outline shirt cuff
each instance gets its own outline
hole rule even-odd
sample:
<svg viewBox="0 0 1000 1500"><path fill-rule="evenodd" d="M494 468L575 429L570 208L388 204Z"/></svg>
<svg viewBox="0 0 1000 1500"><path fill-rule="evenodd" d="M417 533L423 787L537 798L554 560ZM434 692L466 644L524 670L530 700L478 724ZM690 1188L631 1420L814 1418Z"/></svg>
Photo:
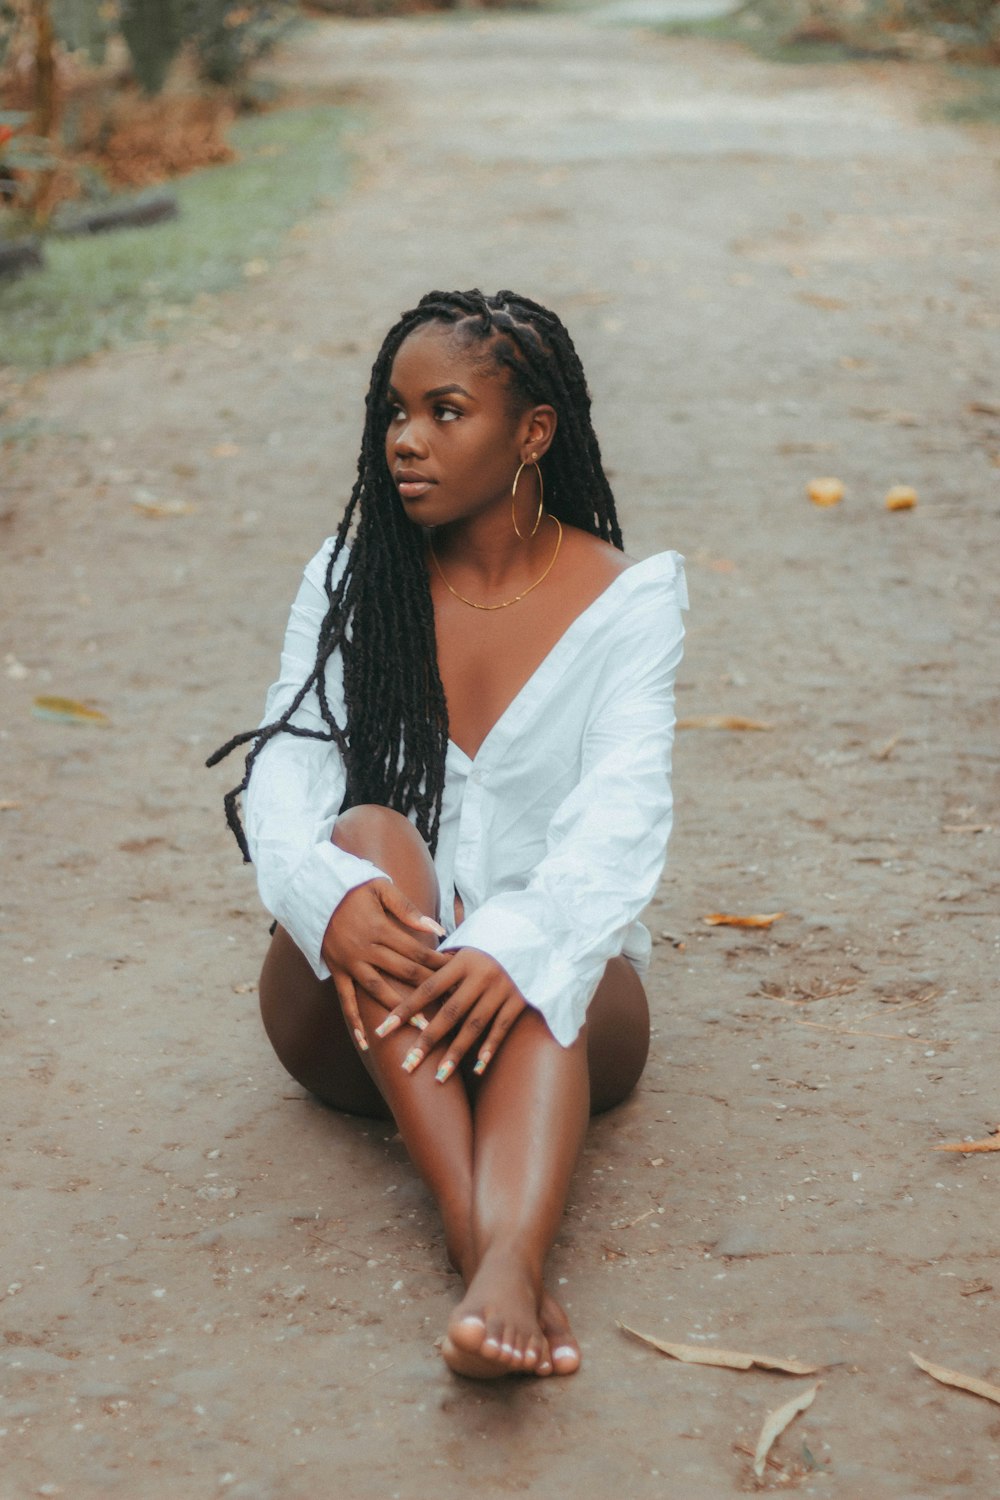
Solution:
<svg viewBox="0 0 1000 1500"><path fill-rule="evenodd" d="M300 863L286 885L280 900L271 906L272 912L305 956L317 978L323 980L330 977L330 971L322 956L322 943L332 915L346 895L359 886L373 879L390 879L383 870L370 862L350 854L330 842L313 847Z"/></svg>

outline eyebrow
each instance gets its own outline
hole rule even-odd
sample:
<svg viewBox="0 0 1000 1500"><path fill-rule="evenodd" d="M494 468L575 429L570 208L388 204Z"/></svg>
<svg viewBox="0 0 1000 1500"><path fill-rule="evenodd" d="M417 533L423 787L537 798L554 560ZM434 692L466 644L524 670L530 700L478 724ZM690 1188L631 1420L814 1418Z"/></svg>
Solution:
<svg viewBox="0 0 1000 1500"><path fill-rule="evenodd" d="M474 401L476 398L460 384L452 383L429 389L424 394L423 400L432 400L446 395L457 394ZM398 397L399 393L391 384L388 388L388 394Z"/></svg>

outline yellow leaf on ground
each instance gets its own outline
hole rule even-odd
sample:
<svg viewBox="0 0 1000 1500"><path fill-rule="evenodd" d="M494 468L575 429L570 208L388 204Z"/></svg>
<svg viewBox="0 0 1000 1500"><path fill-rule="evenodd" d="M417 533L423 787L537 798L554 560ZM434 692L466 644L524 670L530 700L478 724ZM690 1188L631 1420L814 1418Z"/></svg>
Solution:
<svg viewBox="0 0 1000 1500"><path fill-rule="evenodd" d="M677 724L678 730L699 729L738 731L769 731L773 729L773 723L732 715L698 715L678 719Z"/></svg>
<svg viewBox="0 0 1000 1500"><path fill-rule="evenodd" d="M150 519L160 519L191 515L195 513L196 507L190 502L173 499L159 501L154 498L134 498L132 502L133 508L139 513Z"/></svg>
<svg viewBox="0 0 1000 1500"><path fill-rule="evenodd" d="M41 695L33 699L32 711L36 717L64 722L91 725L95 727L107 727L110 723L109 718L102 712L76 700L59 696Z"/></svg>
<svg viewBox="0 0 1000 1500"><path fill-rule="evenodd" d="M904 510L916 507L917 501L917 491L910 486L900 485L891 488L885 496L885 509L892 511Z"/></svg>
<svg viewBox="0 0 1000 1500"><path fill-rule="evenodd" d="M4 799L0 801L0 811L10 811L19 809L22 805L19 801L11 799Z"/></svg>
<svg viewBox="0 0 1000 1500"><path fill-rule="evenodd" d="M705 924L715 926L722 925L740 928L768 928L783 916L783 911L771 914L764 914L742 915L715 913L703 916L702 920Z"/></svg>
<svg viewBox="0 0 1000 1500"><path fill-rule="evenodd" d="M824 477L811 480L806 487L808 496L813 503L822 507L837 505L843 498L845 492L843 483L839 479L832 477Z"/></svg>
<svg viewBox="0 0 1000 1500"><path fill-rule="evenodd" d="M1000 1387L973 1376L967 1375L925 1360L911 1351L909 1356L918 1367L940 1383L952 1386L980 1396L1000 1405Z"/></svg>
<svg viewBox="0 0 1000 1500"><path fill-rule="evenodd" d="M933 1149L941 1151L968 1153L1000 1151L1000 1133L995 1133L984 1139L965 1142L945 1143L937 1145Z"/></svg>
<svg viewBox="0 0 1000 1500"><path fill-rule="evenodd" d="M805 1410L812 1404L819 1387L817 1382L770 1413L766 1417L756 1448L753 1467L755 1475L759 1478L763 1475L769 1452L771 1448L796 1415Z"/></svg>
<svg viewBox="0 0 1000 1500"><path fill-rule="evenodd" d="M815 1374L820 1367L800 1361L744 1352L709 1348L665 1341L638 1331L619 1321L620 1328L640 1341L681 1362L740 1370L747 1370L755 1367L797 1375Z"/></svg>

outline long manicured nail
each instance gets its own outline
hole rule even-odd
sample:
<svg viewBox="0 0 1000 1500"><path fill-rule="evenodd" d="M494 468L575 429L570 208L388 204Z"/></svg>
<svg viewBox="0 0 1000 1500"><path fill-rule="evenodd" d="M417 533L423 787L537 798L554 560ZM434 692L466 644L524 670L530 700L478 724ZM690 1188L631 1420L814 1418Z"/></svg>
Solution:
<svg viewBox="0 0 1000 1500"><path fill-rule="evenodd" d="M431 932L443 938L447 935L444 927L434 919L428 916L421 916L418 925Z"/></svg>
<svg viewBox="0 0 1000 1500"><path fill-rule="evenodd" d="M410 1018L410 1025L421 1031L425 1030L429 1023L427 1019L423 1014L418 1012Z"/></svg>
<svg viewBox="0 0 1000 1500"><path fill-rule="evenodd" d="M363 1052L369 1051L369 1045L363 1031L359 1028L354 1028L353 1034L359 1049Z"/></svg>
<svg viewBox="0 0 1000 1500"><path fill-rule="evenodd" d="M473 1070L474 1074L481 1076L484 1072L491 1058L492 1054L488 1049L480 1055L475 1064Z"/></svg>
<svg viewBox="0 0 1000 1500"><path fill-rule="evenodd" d="M401 1021L399 1017L395 1015L389 1015L376 1029L376 1035L381 1038L387 1037L400 1027Z"/></svg>
<svg viewBox="0 0 1000 1500"><path fill-rule="evenodd" d="M413 1072L423 1059L423 1053L417 1048L413 1048L407 1054L402 1063L402 1067L408 1074Z"/></svg>
<svg viewBox="0 0 1000 1500"><path fill-rule="evenodd" d="M446 1059L438 1068L435 1074L436 1081L440 1083L445 1083L455 1070L455 1064L451 1059Z"/></svg>

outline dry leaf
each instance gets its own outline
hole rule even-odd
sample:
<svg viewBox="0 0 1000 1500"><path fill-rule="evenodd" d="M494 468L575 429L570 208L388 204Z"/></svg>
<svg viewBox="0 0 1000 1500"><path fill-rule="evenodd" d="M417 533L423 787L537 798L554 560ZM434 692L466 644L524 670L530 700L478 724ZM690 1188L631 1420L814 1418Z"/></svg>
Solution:
<svg viewBox="0 0 1000 1500"><path fill-rule="evenodd" d="M154 498L137 497L132 500L133 509L150 519L170 518L195 514L196 508L192 503L179 500L171 500L159 501Z"/></svg>
<svg viewBox="0 0 1000 1500"><path fill-rule="evenodd" d="M943 824L942 831L949 833L970 833L977 834L992 831L992 825L980 824Z"/></svg>
<svg viewBox="0 0 1000 1500"><path fill-rule="evenodd" d="M743 928L768 928L775 922L785 915L782 911L771 914L739 915L718 913L708 914L701 919L705 924L715 926L722 925Z"/></svg>
<svg viewBox="0 0 1000 1500"><path fill-rule="evenodd" d="M729 715L698 715L682 718L677 721L677 729L703 729L737 731L769 731L773 729L773 723Z"/></svg>
<svg viewBox="0 0 1000 1500"><path fill-rule="evenodd" d="M11 799L4 799L0 801L0 812L16 810L20 808L21 804L19 801Z"/></svg>
<svg viewBox="0 0 1000 1500"><path fill-rule="evenodd" d="M986 415L995 416L1000 416L1000 404L983 401L975 401L968 404L967 409L969 412Z"/></svg>
<svg viewBox="0 0 1000 1500"><path fill-rule="evenodd" d="M102 712L76 700L59 696L42 695L33 698L32 713L37 717L55 721L90 725L96 727L107 727L110 723L109 718Z"/></svg>
<svg viewBox="0 0 1000 1500"><path fill-rule="evenodd" d="M765 1419L756 1448L753 1467L755 1475L760 1479L763 1475L770 1449L794 1418L812 1404L819 1387L819 1381L770 1413Z"/></svg>
<svg viewBox="0 0 1000 1500"><path fill-rule="evenodd" d="M681 1362L740 1370L746 1370L756 1367L796 1375L815 1374L820 1366L792 1359L785 1359L763 1355L669 1342L642 1333L619 1321L618 1326L630 1335Z"/></svg>
<svg viewBox="0 0 1000 1500"><path fill-rule="evenodd" d="M842 299L822 294L805 292L795 294L798 300L809 305L825 310L844 310L850 305Z"/></svg>
<svg viewBox="0 0 1000 1500"><path fill-rule="evenodd" d="M964 1374L925 1360L911 1351L909 1356L919 1368L941 1383L961 1389L982 1397L1000 1405L1000 1387L985 1381L977 1377Z"/></svg>
<svg viewBox="0 0 1000 1500"><path fill-rule="evenodd" d="M915 489L906 485L899 485L891 487L885 498L885 509L892 511L896 511L914 508L917 503L917 493Z"/></svg>
<svg viewBox="0 0 1000 1500"><path fill-rule="evenodd" d="M811 479L806 488L808 496L813 503L822 507L828 507L838 504L842 499L845 492L843 483L839 479L831 477Z"/></svg>
<svg viewBox="0 0 1000 1500"><path fill-rule="evenodd" d="M939 1144L932 1149L939 1151L970 1153L1000 1151L1000 1133L995 1132L988 1137L983 1139L965 1142ZM1000 1127L996 1127L999 1132Z"/></svg>
<svg viewBox="0 0 1000 1500"><path fill-rule="evenodd" d="M218 458L229 458L237 456L240 451L239 445L231 441L224 441L215 445L211 450L211 456Z"/></svg>

